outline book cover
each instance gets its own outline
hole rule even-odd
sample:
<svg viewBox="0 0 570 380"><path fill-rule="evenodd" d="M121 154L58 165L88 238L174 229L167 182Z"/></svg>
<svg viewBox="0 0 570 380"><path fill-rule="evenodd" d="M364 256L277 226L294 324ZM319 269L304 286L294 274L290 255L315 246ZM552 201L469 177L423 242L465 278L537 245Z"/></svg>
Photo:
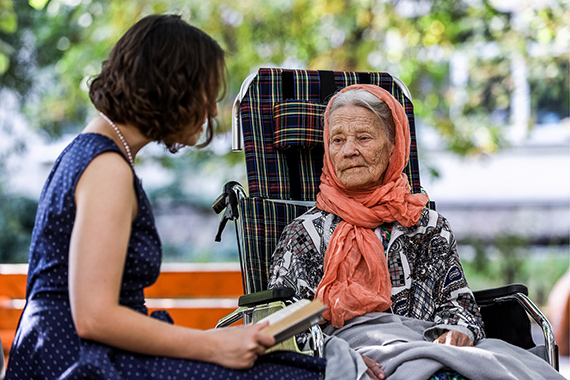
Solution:
<svg viewBox="0 0 570 380"><path fill-rule="evenodd" d="M258 323L269 321L270 325L263 329L262 332L273 335L277 344L291 337L308 329L313 325L322 323L324 321L322 314L326 307L318 298L311 301L307 299L300 300L262 319Z"/></svg>

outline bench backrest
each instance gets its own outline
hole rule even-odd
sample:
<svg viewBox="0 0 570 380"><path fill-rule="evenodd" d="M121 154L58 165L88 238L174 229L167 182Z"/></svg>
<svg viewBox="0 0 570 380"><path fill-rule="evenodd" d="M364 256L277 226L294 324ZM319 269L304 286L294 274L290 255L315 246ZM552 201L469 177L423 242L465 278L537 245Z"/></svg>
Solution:
<svg viewBox="0 0 570 380"><path fill-rule="evenodd" d="M155 284L145 290L146 304L150 312L157 310L167 310L178 325L201 329L209 329L214 327L219 320L235 310L237 306L237 298L243 294L242 281L239 263L207 264L174 264L163 264L160 275ZM8 356L25 302L27 271L27 264L0 264L0 336L5 356Z"/></svg>

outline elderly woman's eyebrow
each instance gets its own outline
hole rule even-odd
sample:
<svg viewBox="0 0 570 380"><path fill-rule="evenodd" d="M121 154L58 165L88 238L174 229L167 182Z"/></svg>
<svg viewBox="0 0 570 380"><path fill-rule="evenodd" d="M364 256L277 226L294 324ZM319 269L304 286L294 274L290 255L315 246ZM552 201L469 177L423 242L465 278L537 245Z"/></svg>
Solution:
<svg viewBox="0 0 570 380"><path fill-rule="evenodd" d="M349 133L354 132L354 133L363 134L363 133L370 134L372 133L370 126L371 125L366 126L360 125L358 125L354 127L349 129L348 130ZM345 133L344 130L338 130L338 131L339 132L335 131L331 134ZM378 125L378 128L374 128L374 130L378 129L379 131L381 127L382 126Z"/></svg>

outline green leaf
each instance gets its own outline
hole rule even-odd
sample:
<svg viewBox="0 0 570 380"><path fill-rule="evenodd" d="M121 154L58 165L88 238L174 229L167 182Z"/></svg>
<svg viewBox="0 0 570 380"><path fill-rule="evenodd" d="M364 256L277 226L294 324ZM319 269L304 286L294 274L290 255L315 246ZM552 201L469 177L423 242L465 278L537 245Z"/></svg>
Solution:
<svg viewBox="0 0 570 380"><path fill-rule="evenodd" d="M9 68L10 64L9 59L5 54L1 53L0 54L0 75L3 75Z"/></svg>
<svg viewBox="0 0 570 380"><path fill-rule="evenodd" d="M42 10L45 6L47 4L48 0L29 0L28 2L30 6L37 10Z"/></svg>
<svg viewBox="0 0 570 380"><path fill-rule="evenodd" d="M18 27L17 16L13 9L11 2L7 2L0 0L0 31L11 34L15 32Z"/></svg>

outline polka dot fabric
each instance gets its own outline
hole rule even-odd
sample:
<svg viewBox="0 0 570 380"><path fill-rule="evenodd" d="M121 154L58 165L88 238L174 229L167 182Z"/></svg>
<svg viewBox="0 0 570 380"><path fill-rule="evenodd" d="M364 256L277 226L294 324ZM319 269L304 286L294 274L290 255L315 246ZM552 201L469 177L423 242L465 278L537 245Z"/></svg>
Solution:
<svg viewBox="0 0 570 380"><path fill-rule="evenodd" d="M69 243L75 215L74 193L78 181L88 164L101 153L112 151L121 154L120 150L112 140L100 134L82 134L69 144L56 161L41 194L30 251L26 304L17 330L8 365L6 380L19 379L56 379L60 380L83 379L202 379L318 379L325 368L325 360L288 352L271 353L260 358L254 367L248 370L233 370L208 363L162 357L153 357L131 353L79 338L73 325L68 294L68 259ZM160 243L150 206L139 180L134 179L139 205L138 215L133 224L123 276L120 298L121 304L146 314L143 289L155 282L159 274L162 256ZM167 312L154 312L152 317L173 323Z"/></svg>

